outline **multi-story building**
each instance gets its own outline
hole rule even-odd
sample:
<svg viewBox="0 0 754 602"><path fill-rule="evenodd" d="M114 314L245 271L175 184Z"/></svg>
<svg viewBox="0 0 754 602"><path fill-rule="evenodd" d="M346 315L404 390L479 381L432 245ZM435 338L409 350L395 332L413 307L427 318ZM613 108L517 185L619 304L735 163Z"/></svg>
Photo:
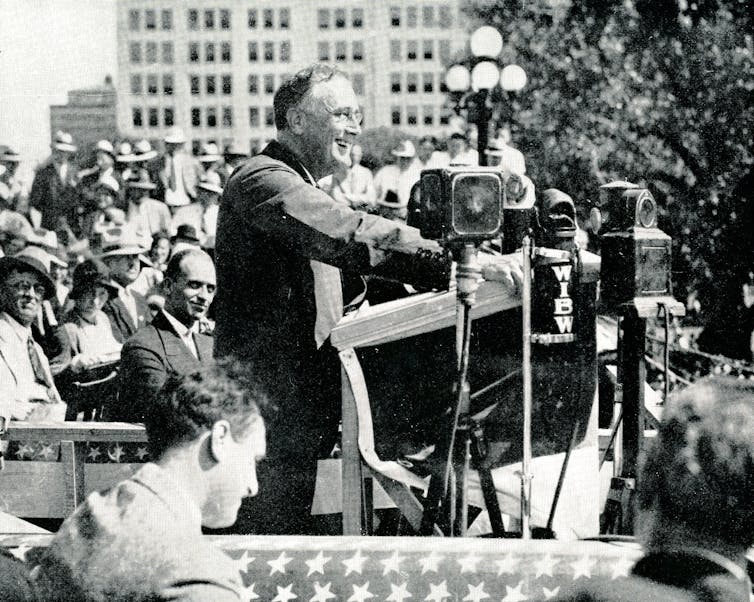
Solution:
<svg viewBox="0 0 754 602"><path fill-rule="evenodd" d="M118 134L118 128L116 120L116 91L109 76L103 85L91 88L68 91L67 105L54 105L50 107L50 125L52 134L60 130L70 133L76 143L82 150L102 139L115 140Z"/></svg>
<svg viewBox="0 0 754 602"><path fill-rule="evenodd" d="M188 0L118 0L118 128L124 137L159 139L173 125L181 126L196 148L205 140L227 145L233 138L254 148L275 135L272 102L274 92L286 76L315 61L335 63L348 72L364 109L365 127L394 126L413 134L442 134L450 116L444 107L444 74L447 63L464 46L467 37L460 10L460 0L411 1L397 0Z"/></svg>

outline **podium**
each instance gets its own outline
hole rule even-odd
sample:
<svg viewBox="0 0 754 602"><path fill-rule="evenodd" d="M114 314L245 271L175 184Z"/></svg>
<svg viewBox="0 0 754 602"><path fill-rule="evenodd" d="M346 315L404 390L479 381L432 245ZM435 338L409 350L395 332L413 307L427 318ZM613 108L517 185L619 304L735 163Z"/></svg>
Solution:
<svg viewBox="0 0 754 602"><path fill-rule="evenodd" d="M380 437L392 423L384 420L375 427L375 412L379 415L384 398L374 399L375 381L369 376L370 362L362 366L359 355L381 356L374 350L395 349L410 358L412 346L425 337L437 336L442 343L436 347L423 345L423 351L436 349L443 360L448 361L455 347L456 299L455 289L439 293L424 293L370 307L345 317L331 333L331 343L339 351L342 375L342 490L343 534L358 535L367 532L370 513L370 480L376 478L412 526L419 527L423 507L415 494L426 489L427 481L394 460L385 458L381 451ZM595 376L588 384L587 402L580 404L579 448L593 448L593 479L598 488L598 465L596 413L596 357L591 357L595 348L596 298L596 283L599 277L599 258L593 254L581 251L582 271L580 285L588 319L580 338L588 339L585 352L588 368ZM520 296L511 293L495 282L481 282L471 314L475 325L490 329L490 339L505 332L512 342L521 339ZM471 356L472 366L485 364L485 369L497 363L495 352L485 355L489 345L496 344L481 333L477 338L481 341ZM570 426L541 448L541 456L564 452L563 444L572 439ZM405 381L396 377L408 364L397 356L389 372L377 376L390 381L387 388L394 389ZM424 376L452 381L456 363L437 365L435 374L425 371ZM544 408L558 405L557 396L540 395ZM489 382L472 380L472 394ZM404 378L407 386L419 376L404 371ZM506 369L514 368L516 356L513 352ZM599 508L593 518L595 535L597 533ZM512 406L502 411L516 411ZM419 403L427 405L428 400L424 399ZM540 410L541 417L548 413Z"/></svg>

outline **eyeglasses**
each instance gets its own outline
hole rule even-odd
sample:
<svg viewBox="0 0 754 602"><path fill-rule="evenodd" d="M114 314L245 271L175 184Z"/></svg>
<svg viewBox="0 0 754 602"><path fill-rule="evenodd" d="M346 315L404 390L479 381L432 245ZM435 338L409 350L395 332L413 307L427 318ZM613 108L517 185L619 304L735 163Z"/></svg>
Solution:
<svg viewBox="0 0 754 602"><path fill-rule="evenodd" d="M45 295L45 286L41 283L35 283L27 281L21 281L14 283L9 283L8 285L12 290L18 294L32 292L41 297Z"/></svg>
<svg viewBox="0 0 754 602"><path fill-rule="evenodd" d="M339 124L349 120L353 121L357 125L361 125L363 118L363 114L359 108L344 107L340 108L331 108L325 104L326 111L332 115Z"/></svg>

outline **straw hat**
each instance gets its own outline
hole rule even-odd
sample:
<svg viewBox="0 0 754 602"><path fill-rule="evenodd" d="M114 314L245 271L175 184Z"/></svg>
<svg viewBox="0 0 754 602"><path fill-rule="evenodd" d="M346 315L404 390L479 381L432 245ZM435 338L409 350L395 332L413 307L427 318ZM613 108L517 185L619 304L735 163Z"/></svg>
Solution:
<svg viewBox="0 0 754 602"><path fill-rule="evenodd" d="M151 145L148 140L142 139L137 142L134 146L135 158L136 161L148 161L157 157L157 151L153 149Z"/></svg>
<svg viewBox="0 0 754 602"><path fill-rule="evenodd" d="M65 152L75 153L79 148L73 143L73 137L69 133L61 131L57 131L54 136L51 148Z"/></svg>
<svg viewBox="0 0 754 602"><path fill-rule="evenodd" d="M220 177L217 173L213 172L208 172L202 176L202 178L197 187L218 194L223 194L223 189Z"/></svg>
<svg viewBox="0 0 754 602"><path fill-rule="evenodd" d="M202 146L198 159L199 162L206 163L210 163L215 162L221 159L217 145L214 143L207 143Z"/></svg>
<svg viewBox="0 0 754 602"><path fill-rule="evenodd" d="M164 138L164 142L168 144L183 144L187 141L184 133L182 129L178 127L171 127L166 134Z"/></svg>
<svg viewBox="0 0 754 602"><path fill-rule="evenodd" d="M396 148L391 151L391 153L393 156L405 158L410 158L414 157L416 153L414 145L410 140L403 140Z"/></svg>

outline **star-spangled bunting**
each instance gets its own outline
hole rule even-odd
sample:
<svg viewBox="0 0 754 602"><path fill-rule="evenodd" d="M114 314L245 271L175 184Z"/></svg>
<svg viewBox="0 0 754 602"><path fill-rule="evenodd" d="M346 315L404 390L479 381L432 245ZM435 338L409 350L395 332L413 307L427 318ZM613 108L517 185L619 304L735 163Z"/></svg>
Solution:
<svg viewBox="0 0 754 602"><path fill-rule="evenodd" d="M347 602L364 602L369 599L376 596L369 591L369 581L361 586L353 585L353 594L348 598Z"/></svg>
<svg viewBox="0 0 754 602"><path fill-rule="evenodd" d="M407 586L408 584L405 582L399 585L390 584L391 589L391 593L386 599L387 602L402 602L406 599L412 597L412 593L408 591Z"/></svg>
<svg viewBox="0 0 754 602"><path fill-rule="evenodd" d="M503 602L524 602L530 599L527 596L523 594L522 590L524 585L524 581L522 579L515 587L511 587L506 585L506 594L502 601Z"/></svg>
<svg viewBox="0 0 754 602"><path fill-rule="evenodd" d="M424 598L425 601L436 602L443 602L447 598L451 597L451 593L447 590L447 581L443 580L440 584L430 584L430 591L426 598Z"/></svg>
<svg viewBox="0 0 754 602"><path fill-rule="evenodd" d="M495 562L498 568L497 575L510 574L515 573L520 563L520 559L509 553L501 559Z"/></svg>
<svg viewBox="0 0 754 602"><path fill-rule="evenodd" d="M560 590L560 586L558 586L552 589L548 589L548 588L543 586L543 595L545 600L551 599L558 595L558 594Z"/></svg>
<svg viewBox="0 0 754 602"><path fill-rule="evenodd" d="M310 598L309 602L326 602L331 599L338 598L331 590L331 583L329 582L323 586L320 585L319 582L315 582L313 585L315 591L315 595L311 598Z"/></svg>
<svg viewBox="0 0 754 602"><path fill-rule="evenodd" d="M428 555L424 557L419 559L421 566L421 573L422 575L430 571L434 572L438 572L438 567L442 557L437 554L433 551Z"/></svg>
<svg viewBox="0 0 754 602"><path fill-rule="evenodd" d="M627 577L629 574L634 563L626 558L624 557L620 557L610 565L611 571L611 579L615 580L621 577Z"/></svg>
<svg viewBox="0 0 754 602"><path fill-rule="evenodd" d="M596 563L595 559L588 556L583 556L573 563L571 565L573 569L573 579L574 581L582 577L591 578L591 571Z"/></svg>
<svg viewBox="0 0 754 602"><path fill-rule="evenodd" d="M99 463L138 464L148 462L150 454L147 445L142 442L118 442L114 441L107 444L90 442L86 443L80 453L83 455L85 463ZM33 441L15 442L11 441L12 449L9 456L18 461L36 461L55 462L59 460L59 442L39 441Z"/></svg>
<svg viewBox="0 0 754 602"><path fill-rule="evenodd" d="M284 588L277 586L277 594L272 600L272 602L287 602L294 599L298 598L298 596L292 592L293 584L290 584Z"/></svg>
<svg viewBox="0 0 754 602"><path fill-rule="evenodd" d="M284 550L275 560L267 561L267 564L271 567L270 576L272 576L277 572L284 574L286 573L286 566L292 559L292 557L288 557Z"/></svg>
<svg viewBox="0 0 754 602"><path fill-rule="evenodd" d="M363 565L367 558L362 556L360 550L357 550L355 554L350 558L348 558L342 562L346 568L345 572L345 576L347 576L353 572L361 574L363 569Z"/></svg>
<svg viewBox="0 0 754 602"><path fill-rule="evenodd" d="M243 602L249 602L261 598L255 592L256 583L252 583L251 585L245 588L241 593Z"/></svg>
<svg viewBox="0 0 754 602"><path fill-rule="evenodd" d="M484 589L484 580L481 583L475 586L468 584L468 594L461 600L472 602L480 602L483 600L490 598L490 596Z"/></svg>
<svg viewBox="0 0 754 602"><path fill-rule="evenodd" d="M312 574L319 573L324 575L324 567L331 559L331 557L325 557L322 551L319 551L316 557L311 559L305 560L305 562L308 567L307 577L311 576Z"/></svg>
<svg viewBox="0 0 754 602"><path fill-rule="evenodd" d="M542 576L552 576L555 565L558 564L558 560L553 558L551 554L547 554L539 560L535 562L535 578L538 578Z"/></svg>
<svg viewBox="0 0 754 602"><path fill-rule="evenodd" d="M473 555L469 554L469 555L459 558L458 562L460 566L460 573L472 573L476 571L476 566L480 559L478 556Z"/></svg>
<svg viewBox="0 0 754 602"><path fill-rule="evenodd" d="M405 556L400 556L396 550L390 557L380 560L384 567L383 572L383 576L387 575L392 572L400 573L400 568L401 562L405 561Z"/></svg>

